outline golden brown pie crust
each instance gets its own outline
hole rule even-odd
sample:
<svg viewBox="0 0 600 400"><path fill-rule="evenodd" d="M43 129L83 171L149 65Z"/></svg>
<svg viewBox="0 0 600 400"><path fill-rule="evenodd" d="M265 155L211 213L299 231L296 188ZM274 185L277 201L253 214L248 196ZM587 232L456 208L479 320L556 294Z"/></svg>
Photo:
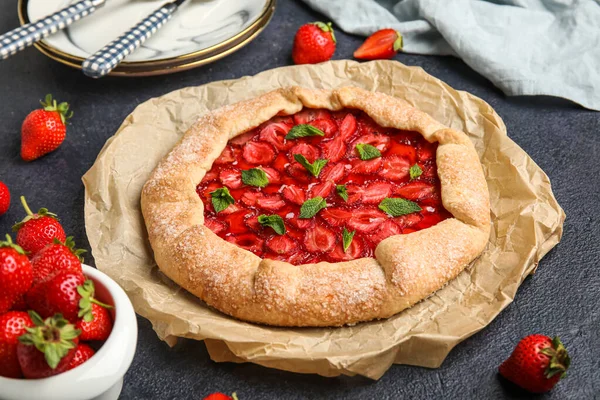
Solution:
<svg viewBox="0 0 600 400"><path fill-rule="evenodd" d="M292 87L269 92L257 98L223 107L200 117L153 172L143 189L141 199L142 209L157 264L167 276L214 308L239 319L278 326L336 326L389 317L411 306L435 292L455 277L484 250L490 233L490 211L488 189L477 153L465 134L442 125L427 114L411 106L403 100L353 87L345 87L330 91ZM380 242L375 251L375 258L363 258L337 263L322 262L295 266L285 262L264 259L220 238L204 225L204 206L195 189L230 140L277 115L290 115L298 112L304 107L338 110L348 108L361 109L381 126L420 132L428 142L440 142L437 151L437 165L443 205L454 216L429 228L408 234L392 236Z"/></svg>

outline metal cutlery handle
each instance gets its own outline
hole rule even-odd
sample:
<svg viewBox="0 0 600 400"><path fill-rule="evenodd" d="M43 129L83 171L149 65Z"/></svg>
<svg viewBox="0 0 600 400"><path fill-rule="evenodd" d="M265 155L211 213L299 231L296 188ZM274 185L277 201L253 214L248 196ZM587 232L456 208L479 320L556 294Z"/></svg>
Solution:
<svg viewBox="0 0 600 400"><path fill-rule="evenodd" d="M5 59L11 56L38 41L70 25L74 22L96 11L96 9L104 4L106 0L83 0L74 4L38 21L24 25L0 36L0 59Z"/></svg>
<svg viewBox="0 0 600 400"><path fill-rule="evenodd" d="M127 56L142 45L145 41L169 20L178 6L179 1L166 4L155 11L125 33L89 57L83 62L82 67L83 73L88 76L94 78L99 78L104 76L109 73Z"/></svg>

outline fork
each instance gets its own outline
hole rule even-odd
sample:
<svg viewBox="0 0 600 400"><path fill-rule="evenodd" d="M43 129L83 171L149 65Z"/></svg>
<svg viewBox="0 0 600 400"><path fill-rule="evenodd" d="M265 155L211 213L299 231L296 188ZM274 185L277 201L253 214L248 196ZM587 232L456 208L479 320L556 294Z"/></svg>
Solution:
<svg viewBox="0 0 600 400"><path fill-rule="evenodd" d="M82 0L42 19L38 21L27 24L8 32L0 36L0 60L4 60L40 40L63 29L82 18L92 13L105 4L106 0Z"/></svg>

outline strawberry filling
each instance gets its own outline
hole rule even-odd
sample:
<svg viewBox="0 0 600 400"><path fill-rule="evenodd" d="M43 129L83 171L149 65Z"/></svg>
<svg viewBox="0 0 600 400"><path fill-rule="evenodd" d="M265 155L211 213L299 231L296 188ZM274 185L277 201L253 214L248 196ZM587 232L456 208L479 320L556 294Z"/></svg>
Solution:
<svg viewBox="0 0 600 400"><path fill-rule="evenodd" d="M205 225L220 237L261 257L285 261L296 265L322 261L337 262L372 256L378 243L393 235L406 234L430 227L451 216L443 207L436 167L436 143L430 143L417 133L381 127L364 113L356 110L330 111L306 108L291 117L276 117L258 127L231 140L197 187L197 192L205 206ZM381 204L389 200L404 199L420 210L394 216ZM211 193L222 188L227 189L234 203L216 213ZM301 217L301 206L315 197L322 197L327 204L312 215ZM309 124L323 134L285 139L299 124ZM242 171L261 168L265 181L260 184L244 183ZM286 231L280 235L269 223L261 223L261 216L279 216ZM377 153L367 156L361 155L356 148L360 144ZM350 241L344 242L344 232L355 232ZM327 160L326 165L313 169L321 160Z"/></svg>

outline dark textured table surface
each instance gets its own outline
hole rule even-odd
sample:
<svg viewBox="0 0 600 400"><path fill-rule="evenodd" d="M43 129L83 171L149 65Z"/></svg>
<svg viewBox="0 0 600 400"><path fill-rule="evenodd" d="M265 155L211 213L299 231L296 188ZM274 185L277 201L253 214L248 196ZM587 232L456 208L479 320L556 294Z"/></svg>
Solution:
<svg viewBox="0 0 600 400"><path fill-rule="evenodd" d="M395 365L377 382L358 377L327 378L283 372L249 364L218 364L211 361L202 343L187 341L173 350L157 338L147 320L139 318L139 341L135 358L126 377L121 399L199 399L212 391L237 392L241 399L310 399L327 398L350 399L412 399L525 398L529 396L498 379L497 368L521 337L534 332L560 336L572 355L573 363L568 377L559 384L552 393L541 397L551 399L600 399L600 153L600 115L559 99L533 97L507 98L488 81L459 60L451 57L418 56L402 54L396 58L405 64L419 66L457 89L468 91L490 103L504 120L510 137L526 150L550 177L556 197L567 214L563 241L543 259L536 274L525 281L514 302L485 329L457 346L438 370ZM170 91L217 80L237 78L291 63L290 53L294 32L301 24L321 18L305 6L290 0L279 0L275 16L264 32L253 42L236 53L212 64L175 75L138 79L107 78L97 81L86 78L80 73L46 58L35 49L29 49L0 64L0 179L9 186L15 199L9 212L0 219L0 232L8 232L11 225L22 217L17 197L24 193L33 207L46 206L58 213L67 232L75 236L79 245L89 250L84 228L83 209L84 189L80 178L90 168L103 145L137 104ZM20 128L23 119L47 92L71 104L75 112L65 141L58 151L32 163L25 163L19 158ZM2 0L0 7L0 33L18 26L16 4ZM334 59L350 58L362 39L337 32L338 46ZM89 255L86 260L93 265L93 258Z"/></svg>

